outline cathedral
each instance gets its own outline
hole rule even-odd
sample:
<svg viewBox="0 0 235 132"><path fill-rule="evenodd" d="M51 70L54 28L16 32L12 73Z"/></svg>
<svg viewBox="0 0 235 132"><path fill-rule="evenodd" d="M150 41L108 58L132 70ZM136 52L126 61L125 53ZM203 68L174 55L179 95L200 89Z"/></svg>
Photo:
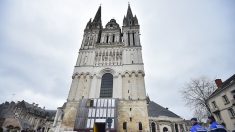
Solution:
<svg viewBox="0 0 235 132"><path fill-rule="evenodd" d="M58 108L54 122L55 131L75 131L84 132L88 131L99 132L111 131L116 132L128 132L126 131L139 132L174 131L178 132L185 128L183 123L183 119L170 111L149 100L149 99L146 95L144 66L142 56L142 48L140 40L140 26L136 15L133 15L130 5L128 6L127 12L123 19L122 27L117 23L115 19L111 19L103 28L101 16L101 6L99 7L94 19L89 20L84 30L83 38L72 77L72 81L67 101L63 106ZM163 114L162 118L158 120L159 114ZM167 123L169 127L161 127L161 125L166 125ZM169 120L169 117L174 118L174 120Z"/></svg>

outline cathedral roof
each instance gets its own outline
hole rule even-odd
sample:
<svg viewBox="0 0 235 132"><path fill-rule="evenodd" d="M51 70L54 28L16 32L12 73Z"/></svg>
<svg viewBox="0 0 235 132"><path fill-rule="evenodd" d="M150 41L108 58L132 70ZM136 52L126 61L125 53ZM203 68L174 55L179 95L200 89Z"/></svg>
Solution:
<svg viewBox="0 0 235 132"><path fill-rule="evenodd" d="M165 108L158 104L152 101L151 100L148 106L148 113L149 117L154 117L165 116L169 117L180 118L180 116L176 115L176 114L169 110L167 109L169 108Z"/></svg>

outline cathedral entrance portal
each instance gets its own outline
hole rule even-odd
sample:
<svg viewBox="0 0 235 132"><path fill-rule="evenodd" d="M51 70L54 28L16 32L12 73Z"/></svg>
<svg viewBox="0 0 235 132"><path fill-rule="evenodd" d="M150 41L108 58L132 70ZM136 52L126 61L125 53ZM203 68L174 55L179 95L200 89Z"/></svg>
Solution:
<svg viewBox="0 0 235 132"><path fill-rule="evenodd" d="M105 124L107 123L95 123L94 126L94 132L105 132Z"/></svg>

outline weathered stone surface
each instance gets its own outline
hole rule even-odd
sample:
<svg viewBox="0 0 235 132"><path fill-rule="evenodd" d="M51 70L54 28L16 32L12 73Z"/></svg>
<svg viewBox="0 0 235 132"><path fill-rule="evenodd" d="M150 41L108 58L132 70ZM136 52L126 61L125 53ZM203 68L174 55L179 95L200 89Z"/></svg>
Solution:
<svg viewBox="0 0 235 132"><path fill-rule="evenodd" d="M61 126L63 128L66 130L73 130L76 118L78 106L79 104L79 102L67 102L66 106L64 110L64 114Z"/></svg>
<svg viewBox="0 0 235 132"><path fill-rule="evenodd" d="M125 132L125 130L123 128L123 123L126 122L127 122L127 131L131 131L135 132L139 131L139 123L142 123L142 131L145 132L149 131L149 122L148 118L147 105L146 100L120 100L118 104L118 131L121 132Z"/></svg>

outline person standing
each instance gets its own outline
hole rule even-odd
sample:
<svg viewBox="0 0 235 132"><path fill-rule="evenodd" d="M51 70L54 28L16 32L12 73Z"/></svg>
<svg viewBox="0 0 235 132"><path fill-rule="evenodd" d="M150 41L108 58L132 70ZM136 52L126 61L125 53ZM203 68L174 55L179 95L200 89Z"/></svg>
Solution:
<svg viewBox="0 0 235 132"><path fill-rule="evenodd" d="M223 125L221 125L214 120L216 119L212 116L209 116L208 119L209 124L210 123L209 127L209 131L214 132L219 132L217 131L222 132L226 132L226 130Z"/></svg>
<svg viewBox="0 0 235 132"><path fill-rule="evenodd" d="M192 126L190 130L190 132L207 132L207 130L203 127L200 125L199 124L197 120L197 118L192 118L191 121Z"/></svg>

